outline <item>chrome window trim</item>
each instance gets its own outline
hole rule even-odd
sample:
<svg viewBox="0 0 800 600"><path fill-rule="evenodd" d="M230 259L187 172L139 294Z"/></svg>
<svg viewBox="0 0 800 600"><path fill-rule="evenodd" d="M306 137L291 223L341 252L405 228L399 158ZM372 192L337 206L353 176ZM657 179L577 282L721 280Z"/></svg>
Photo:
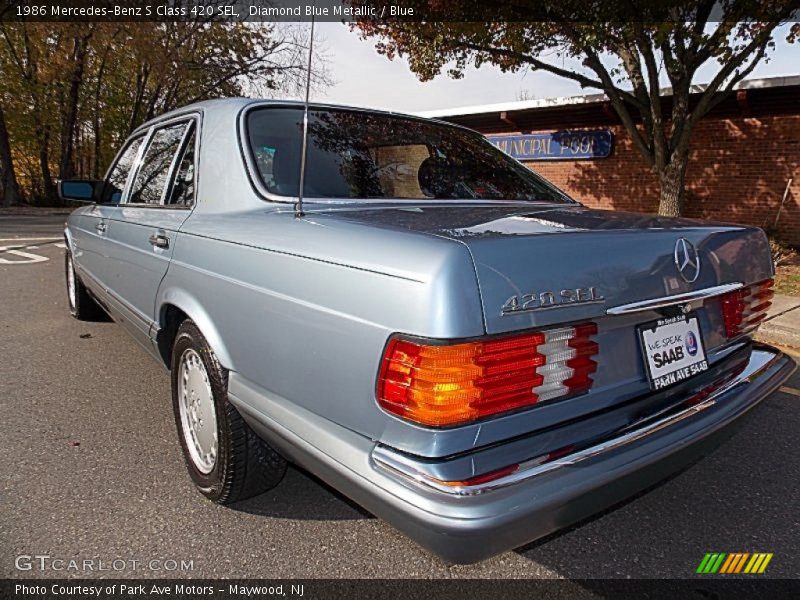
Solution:
<svg viewBox="0 0 800 600"><path fill-rule="evenodd" d="M606 315L621 315L652 310L682 303L703 300L728 293L744 287L744 284L740 282L725 284L685 293L660 297L607 308Z"/></svg>
<svg viewBox="0 0 800 600"><path fill-rule="evenodd" d="M519 464L518 471L488 482L467 486L449 485L433 477L422 469L412 458L381 445L376 446L371 454L372 461L379 468L417 485L453 496L473 496L526 481L549 472L576 464L618 449L685 420L716 405L721 395L744 382L752 379L770 367L779 355L765 350L753 349L751 361L739 375L713 392L707 399L673 414L653 421L653 417L645 418L646 424L634 423L625 428L615 437L546 463L541 462L542 457L537 457Z"/></svg>
<svg viewBox="0 0 800 600"><path fill-rule="evenodd" d="M265 100L255 100L241 108L237 116L237 136L240 152L251 187L261 199L270 202L293 205L297 203L299 197L278 195L268 190L258 169L249 140L247 126L247 119L250 112L267 108L289 108L303 110L303 104L295 101ZM494 147L482 134L468 127L447 121L390 111L357 107L340 106L322 103L311 103L308 110L328 110L381 115L385 117L403 118L458 129L481 138L485 143ZM542 179L556 194L562 198L564 202L513 200L481 199L463 199L437 200L441 203L446 201L451 205L463 202L478 204L519 204L526 206L541 204L551 204L559 206L583 206L580 202L570 197L567 193L534 170L534 175ZM432 202L436 200L396 198L383 198L366 200L357 198L319 197L304 197L304 203L310 204L314 203L328 205L360 203L384 203L417 205L421 202ZM508 156L526 170L530 168L520 161Z"/></svg>

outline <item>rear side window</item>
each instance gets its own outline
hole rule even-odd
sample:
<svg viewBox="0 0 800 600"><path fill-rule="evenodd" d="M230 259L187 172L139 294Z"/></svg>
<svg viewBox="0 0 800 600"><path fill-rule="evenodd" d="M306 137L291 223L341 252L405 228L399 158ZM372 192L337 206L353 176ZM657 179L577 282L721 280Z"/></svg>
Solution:
<svg viewBox="0 0 800 600"><path fill-rule="evenodd" d="M137 174L129 196L128 203L157 205L161 204L163 194L168 181L171 168L180 147L189 123L184 122L159 129L155 131L143 157L141 166Z"/></svg>
<svg viewBox="0 0 800 600"><path fill-rule="evenodd" d="M133 166L140 147L144 139L144 135L131 141L121 155L107 177L103 191L103 195L101 202L105 203L118 204L121 200L125 184Z"/></svg>
<svg viewBox="0 0 800 600"><path fill-rule="evenodd" d="M194 204L195 192L195 129L193 124L189 133L188 138L184 144L178 164L174 180L169 193L165 201L165 205L180 207L189 207Z"/></svg>

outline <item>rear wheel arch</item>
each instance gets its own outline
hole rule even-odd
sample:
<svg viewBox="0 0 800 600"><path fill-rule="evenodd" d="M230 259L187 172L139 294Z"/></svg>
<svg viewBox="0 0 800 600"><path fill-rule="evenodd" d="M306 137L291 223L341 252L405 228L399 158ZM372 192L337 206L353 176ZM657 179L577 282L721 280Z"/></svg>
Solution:
<svg viewBox="0 0 800 600"><path fill-rule="evenodd" d="M185 295L183 299L165 300L160 306L158 312L158 330L155 340L160 356L166 368L170 370L172 350L180 324L187 319L191 319L203 335L214 352L221 366L228 370L234 370L230 356L222 339L212 320L199 303Z"/></svg>
<svg viewBox="0 0 800 600"><path fill-rule="evenodd" d="M156 342L159 354L166 367L169 369L171 364L171 356L172 350L179 326L185 320L190 317L183 310L172 304L167 304L162 307L159 322L159 330L156 338Z"/></svg>

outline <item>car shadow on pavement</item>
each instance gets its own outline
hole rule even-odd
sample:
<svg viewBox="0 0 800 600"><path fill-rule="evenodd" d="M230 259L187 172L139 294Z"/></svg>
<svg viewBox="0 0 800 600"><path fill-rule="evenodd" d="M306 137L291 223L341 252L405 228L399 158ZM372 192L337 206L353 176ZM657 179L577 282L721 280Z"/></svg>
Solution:
<svg viewBox="0 0 800 600"><path fill-rule="evenodd" d="M351 520L372 519L374 516L315 476L295 466L289 466L285 477L274 489L255 497L232 504L231 509L256 515L289 519L314 520Z"/></svg>
<svg viewBox="0 0 800 600"><path fill-rule="evenodd" d="M97 315L93 316L91 320L87 320L86 322L91 323L115 323L114 319L104 310L101 310Z"/></svg>
<svg viewBox="0 0 800 600"><path fill-rule="evenodd" d="M581 536L583 528L591 528L593 523L601 520L608 515L613 514L638 501L652 492L655 492L683 474L702 461L704 457L700 457L676 473L663 480L658 482L628 498L616 503L609 507L562 529L556 531L528 544L515 549L516 553L525 556L530 553L531 558L540 550L546 553L549 544L558 542L560 538L571 536Z"/></svg>
<svg viewBox="0 0 800 600"><path fill-rule="evenodd" d="M800 418L795 398L778 392L750 414L733 435L714 451L668 479L596 515L515 550L519 555L553 570L565 578L677 578L694 577L697 566L706 552L773 552L776 557L770 565L768 577L796 577L800 544L790 523L796 523L796 495L793 484L800 469L800 455L793 451Z"/></svg>

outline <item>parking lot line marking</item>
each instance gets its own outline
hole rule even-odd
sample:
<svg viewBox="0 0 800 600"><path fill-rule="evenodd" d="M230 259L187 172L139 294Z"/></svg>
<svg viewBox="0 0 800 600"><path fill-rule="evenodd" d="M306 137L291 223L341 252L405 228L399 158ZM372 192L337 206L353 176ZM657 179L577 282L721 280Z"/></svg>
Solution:
<svg viewBox="0 0 800 600"><path fill-rule="evenodd" d="M786 386L784 386L779 389L780 393L781 392L800 397L800 390L798 389Z"/></svg>
<svg viewBox="0 0 800 600"><path fill-rule="evenodd" d="M63 240L63 237L21 237L17 238L0 238L0 242L8 242L31 241L58 241Z"/></svg>
<svg viewBox="0 0 800 600"><path fill-rule="evenodd" d="M23 264L29 264L48 261L48 257L38 255L14 249L6 250L1 246L6 255L12 255L21 257L25 260L9 260L0 256L0 264L18 265Z"/></svg>
<svg viewBox="0 0 800 600"><path fill-rule="evenodd" d="M58 248L66 249L66 245L62 242L58 242L60 243L55 243L54 246Z"/></svg>

